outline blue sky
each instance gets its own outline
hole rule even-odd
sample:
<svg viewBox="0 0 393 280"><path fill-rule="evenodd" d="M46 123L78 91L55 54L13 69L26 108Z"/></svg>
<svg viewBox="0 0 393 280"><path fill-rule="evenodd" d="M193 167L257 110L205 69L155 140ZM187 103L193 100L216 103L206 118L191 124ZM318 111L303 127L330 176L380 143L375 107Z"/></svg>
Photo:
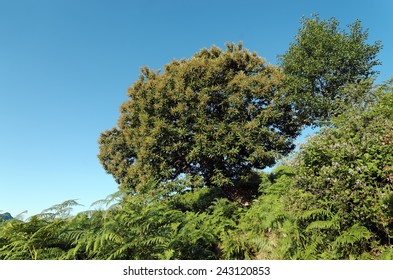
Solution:
<svg viewBox="0 0 393 280"><path fill-rule="evenodd" d="M156 70L173 59L188 58L202 48L207 48L213 45L224 47L225 42L243 41L244 47L259 54L273 64L277 64L277 55L284 54L297 31L301 17L317 13L325 19L335 16L344 27L360 18L363 26L369 29L369 41L381 40L384 47L378 56L383 65L377 68L381 73L378 81L384 81L393 75L393 16L393 0L358 1L331 1L279 1L226 1L203 0L193 1L59 0L0 0L0 210L10 212L13 216L27 209L27 216L39 213L44 209L68 199L76 199L86 207L76 209L80 211L87 210L92 202L103 198L117 190L117 186L111 176L106 174L97 160L99 133L115 126L119 113L119 106L127 99L126 92L139 75L139 67L146 65Z"/></svg>

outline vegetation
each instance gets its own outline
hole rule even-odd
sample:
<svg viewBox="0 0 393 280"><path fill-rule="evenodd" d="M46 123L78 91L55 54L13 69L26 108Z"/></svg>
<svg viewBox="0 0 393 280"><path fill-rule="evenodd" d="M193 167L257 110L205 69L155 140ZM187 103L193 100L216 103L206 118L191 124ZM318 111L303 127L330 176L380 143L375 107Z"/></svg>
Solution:
<svg viewBox="0 0 393 280"><path fill-rule="evenodd" d="M152 179L164 184L185 175L190 176L195 180L203 180L205 186L223 188L231 197L236 191L253 192L252 185L241 184L242 178L248 176L254 168L261 169L273 165L278 155L286 155L294 148L293 141L300 133L301 125L300 121L293 117L294 113L290 100L281 94L283 75L279 68L265 63L261 57L242 48L242 45L227 44L226 52L214 47L202 50L188 60L173 61L165 66L163 74L143 67L140 79L128 90L129 99L121 107L121 114L117 127L103 133L100 139L100 160L107 172L113 175L124 190L142 192L146 182Z"/></svg>
<svg viewBox="0 0 393 280"><path fill-rule="evenodd" d="M377 72L372 68L381 63L375 58L382 47L381 42L376 42L370 46L367 42L368 34L361 26L359 20L349 26L349 33L339 28L339 22L334 18L327 20L320 20L318 16L311 18L303 18L295 42L291 44L287 52L281 56L281 66L286 76L286 88L295 100L295 105L298 112L303 118L308 119L308 124L317 124L322 121L328 121L331 117L342 113L348 105L362 101L361 91L346 91L344 86L357 84L368 81L367 79L373 77Z"/></svg>
<svg viewBox="0 0 393 280"><path fill-rule="evenodd" d="M393 259L393 80L373 87L374 65L378 64L376 56L381 44L367 45L367 33L362 31L359 21L351 26L349 34L339 29L337 20L322 21L316 17L303 20L296 41L282 57L282 65L278 67L267 65L262 58L238 45L228 44L225 52L215 47L199 52L190 59L170 62L162 73L144 68L141 77L129 90L130 99L122 105L118 127L103 133L100 138L100 159L106 171L114 176L120 186L119 192L99 202L107 206L105 210L91 210L72 216L70 210L78 204L72 200L56 205L25 221L14 219L0 222L0 259L298 259ZM322 128L296 152L292 152L294 139L305 125L318 125ZM260 170L277 162L285 155L286 159L269 174Z"/></svg>

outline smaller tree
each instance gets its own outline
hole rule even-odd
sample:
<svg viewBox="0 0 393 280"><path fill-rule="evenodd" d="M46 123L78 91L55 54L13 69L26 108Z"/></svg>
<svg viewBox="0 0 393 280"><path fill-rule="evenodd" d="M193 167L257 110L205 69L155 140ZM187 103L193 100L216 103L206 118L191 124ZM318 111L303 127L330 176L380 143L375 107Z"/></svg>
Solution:
<svg viewBox="0 0 393 280"><path fill-rule="evenodd" d="M381 63L375 58L382 46L379 41L372 44L367 44L368 32L362 29L359 19L349 26L349 32L339 29L339 23L336 19L320 20L317 15L312 18L303 18L297 35L286 53L280 57L283 70L286 75L286 88L294 99L298 113L303 115L308 124L316 124L320 121L325 121L342 112L346 106L358 101L358 96L348 95L344 88L350 84L357 84L372 77L377 73L373 68Z"/></svg>

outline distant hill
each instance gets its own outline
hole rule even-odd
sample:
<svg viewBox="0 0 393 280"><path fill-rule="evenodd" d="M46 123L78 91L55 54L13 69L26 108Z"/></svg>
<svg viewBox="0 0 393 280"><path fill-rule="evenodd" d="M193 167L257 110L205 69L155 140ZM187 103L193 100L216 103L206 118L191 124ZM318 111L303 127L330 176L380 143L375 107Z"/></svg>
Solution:
<svg viewBox="0 0 393 280"><path fill-rule="evenodd" d="M13 219L13 218L10 213L6 212L7 213L0 214L0 222L1 222Z"/></svg>

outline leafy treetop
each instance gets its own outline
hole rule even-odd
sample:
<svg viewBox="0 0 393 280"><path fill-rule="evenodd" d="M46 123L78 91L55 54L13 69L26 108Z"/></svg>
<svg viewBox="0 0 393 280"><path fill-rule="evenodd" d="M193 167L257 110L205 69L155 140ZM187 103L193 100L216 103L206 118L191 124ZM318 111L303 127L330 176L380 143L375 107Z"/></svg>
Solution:
<svg viewBox="0 0 393 280"><path fill-rule="evenodd" d="M163 72L143 68L139 80L128 90L129 99L121 107L121 114L117 128L102 133L100 140L100 160L107 172L113 175L123 188L134 191L150 180L162 182L173 180L182 175L203 179L206 185L220 187L233 187L254 168L261 169L274 164L278 155L286 155L294 148L293 141L300 131L301 123L294 114L292 101L280 91L282 87L283 75L279 68L265 63L264 59L245 49L240 45L228 44L225 52L217 47L201 50L188 60L175 60L165 66Z"/></svg>
<svg viewBox="0 0 393 280"><path fill-rule="evenodd" d="M369 78L373 78L377 72L372 68L381 63L375 58L382 47L379 41L372 44L367 44L368 32L362 29L359 19L349 26L349 32L339 29L339 22L334 18L327 20L320 20L317 15L312 18L303 18L295 42L291 44L287 52L280 57L283 70L286 75L286 83L289 91L296 100L295 104L299 113L303 114L304 118L308 118L308 124L316 124L320 121L327 121L333 116L338 115L345 110L345 104L350 106L358 99L354 96L348 96L344 88L350 84L356 84Z"/></svg>

